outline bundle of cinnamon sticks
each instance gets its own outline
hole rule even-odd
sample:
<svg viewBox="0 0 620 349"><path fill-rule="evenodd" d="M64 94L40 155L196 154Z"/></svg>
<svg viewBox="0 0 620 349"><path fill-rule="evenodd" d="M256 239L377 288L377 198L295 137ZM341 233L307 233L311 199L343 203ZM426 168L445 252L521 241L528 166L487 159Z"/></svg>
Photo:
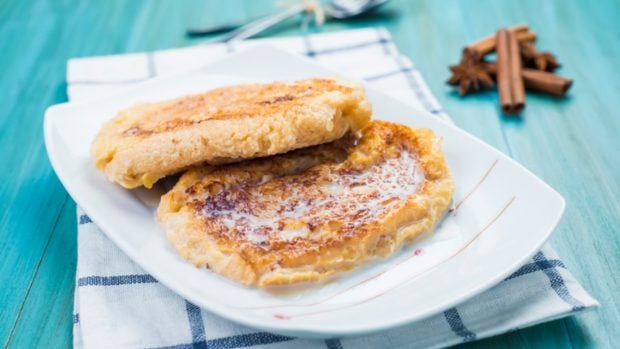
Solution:
<svg viewBox="0 0 620 349"><path fill-rule="evenodd" d="M449 67L453 74L447 83L459 86L459 91L461 95L489 88L496 83L498 88L500 104L503 112L508 115L517 115L525 108L525 89L532 90L560 97L565 95L572 84L572 80L552 73L559 65L552 54L547 52L538 52L532 43L536 40L536 34L526 25L519 25L508 29L502 27L495 34L475 42L465 47L460 64ZM496 62L486 61L484 56L496 52Z"/></svg>

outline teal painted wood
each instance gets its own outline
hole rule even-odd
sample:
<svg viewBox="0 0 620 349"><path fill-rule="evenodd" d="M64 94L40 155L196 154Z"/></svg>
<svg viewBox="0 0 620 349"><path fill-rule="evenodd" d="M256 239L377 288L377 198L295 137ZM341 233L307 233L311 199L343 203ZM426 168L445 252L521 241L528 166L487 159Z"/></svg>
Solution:
<svg viewBox="0 0 620 349"><path fill-rule="evenodd" d="M393 0L376 16L329 24L319 30L333 30L380 25L388 28L403 53L409 56L423 73L433 92L458 125L509 154L548 182L565 196L568 205L565 216L551 240L569 268L602 305L601 310L464 345L477 348L498 347L515 348L616 347L620 332L619 282L617 276L620 265L620 241L617 225L620 221L620 181L616 178L620 172L620 113L615 105L620 87L617 65L620 60L620 27L616 24L620 1L600 0L592 3L556 0L495 1L491 0ZM42 142L42 116L46 106L66 100L64 76L66 61L69 57L142 51L197 44L203 40L185 38L184 31L190 25L221 24L268 13L275 9L274 1L172 1L130 2L117 0L101 2L3 0L0 4L0 106L0 242L0 345L18 348L36 346L67 347L71 342L73 287L76 258L75 207L51 170ZM538 47L556 52L564 66L560 72L575 79L575 85L568 98L561 100L528 93L528 106L521 120L498 116L497 97L495 92L461 98L443 82L448 78L447 65L455 63L464 44L493 32L498 26L527 23L539 33ZM265 35L292 35L300 32L294 20Z"/></svg>
<svg viewBox="0 0 620 349"><path fill-rule="evenodd" d="M62 206L58 220L36 272L29 293L26 298L10 339L10 347L20 348L39 347L69 347L72 343L72 323L70 315L73 311L73 289L75 281L76 253L76 226L75 205L68 197ZM49 336L54 336L51 342Z"/></svg>

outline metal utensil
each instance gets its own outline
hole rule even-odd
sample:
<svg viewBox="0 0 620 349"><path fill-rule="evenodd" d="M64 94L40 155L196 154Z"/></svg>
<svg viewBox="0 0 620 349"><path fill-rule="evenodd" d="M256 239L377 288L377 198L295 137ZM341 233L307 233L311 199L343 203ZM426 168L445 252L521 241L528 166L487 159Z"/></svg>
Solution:
<svg viewBox="0 0 620 349"><path fill-rule="evenodd" d="M387 2L387 0L332 0L332 1L323 6L324 11L330 18L339 19L351 18L357 16L377 7Z"/></svg>
<svg viewBox="0 0 620 349"><path fill-rule="evenodd" d="M191 28L187 29L186 33L188 36L195 37L214 34L222 34L231 31L249 23L263 18L263 16L259 17L255 17L249 20L245 20L223 24L219 24L208 26Z"/></svg>
<svg viewBox="0 0 620 349"><path fill-rule="evenodd" d="M224 36L213 41L217 42L227 42L243 40L253 36L291 17L306 11L309 5L306 3L300 3L282 11L251 22L232 31ZM326 4L322 8L328 18L339 19L351 18L357 16L377 7L387 2L389 0L332 0ZM216 31L206 28L204 29L191 29L187 34L194 36L198 35L215 33ZM221 32L223 27L218 27L216 32Z"/></svg>

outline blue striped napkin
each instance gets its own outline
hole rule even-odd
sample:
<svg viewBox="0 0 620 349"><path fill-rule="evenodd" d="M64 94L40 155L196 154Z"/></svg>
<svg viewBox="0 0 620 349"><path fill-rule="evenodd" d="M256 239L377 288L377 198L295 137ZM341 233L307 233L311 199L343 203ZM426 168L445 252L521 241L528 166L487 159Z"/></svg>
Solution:
<svg viewBox="0 0 620 349"><path fill-rule="evenodd" d="M291 338L265 332L239 325L202 310L169 290L125 256L91 221L78 207L78 258L74 312L74 347L103 348L165 347L180 348L234 348L258 346L273 348L366 348L389 347L425 348L442 347L495 335L574 314L598 306L597 301L587 294L566 268L550 246L546 246L512 275L495 287L456 307L427 319L378 334L343 339L309 340ZM304 54L346 74L366 79L408 102L422 107L441 118L449 119L431 93L419 73L409 60L399 54L388 33L382 29L363 29L287 38L253 40L230 45L208 45L146 53L73 59L68 62L68 92L71 101L87 99L157 76L194 68L222 57L240 47L268 43L293 52Z"/></svg>

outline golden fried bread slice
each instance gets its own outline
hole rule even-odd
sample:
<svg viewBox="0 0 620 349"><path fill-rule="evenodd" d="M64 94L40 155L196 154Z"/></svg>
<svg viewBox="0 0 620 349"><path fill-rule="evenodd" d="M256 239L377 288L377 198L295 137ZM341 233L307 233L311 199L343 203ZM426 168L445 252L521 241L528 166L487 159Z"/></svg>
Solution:
<svg viewBox="0 0 620 349"><path fill-rule="evenodd" d="M286 82L241 85L219 88L202 94L187 96L159 103L140 104L120 112L115 118L104 124L92 143L91 154L97 168L103 171L110 180L130 189L142 185L149 187L160 178L199 163L224 163L282 153L295 149L329 142L339 138L349 131L358 131L366 125L370 117L371 107L361 85L330 79L309 79L290 83Z"/></svg>
<svg viewBox="0 0 620 349"><path fill-rule="evenodd" d="M174 188L163 196L156 215L174 248L186 259L200 267L205 266L226 277L246 285L276 285L319 280L334 273L351 269L371 259L388 256L420 234L431 229L449 205L453 190L452 179L440 148L440 139L427 129L414 129L398 124L372 120L359 139L348 136L335 142L275 156L217 167L209 166L190 170L182 176Z"/></svg>

